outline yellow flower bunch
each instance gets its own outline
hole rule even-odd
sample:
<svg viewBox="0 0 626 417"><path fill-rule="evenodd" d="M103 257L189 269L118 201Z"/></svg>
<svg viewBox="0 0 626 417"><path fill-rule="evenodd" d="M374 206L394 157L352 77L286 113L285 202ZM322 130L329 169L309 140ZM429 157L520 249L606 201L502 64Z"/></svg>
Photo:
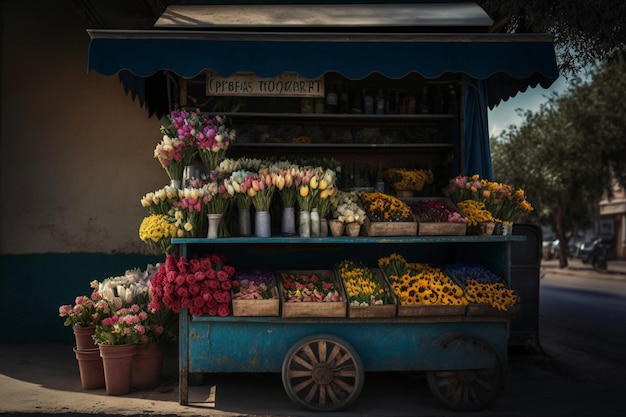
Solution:
<svg viewBox="0 0 626 417"><path fill-rule="evenodd" d="M463 292L462 288L455 283L438 268L422 263L408 263L401 255L393 254L389 257L379 259L378 264L386 273L394 292L403 306L414 305L467 305L468 301ZM403 275L395 275L395 271L404 271ZM403 260L405 265L401 266Z"/></svg>
<svg viewBox="0 0 626 417"><path fill-rule="evenodd" d="M402 201L395 197L390 195L378 192L364 192L359 195L368 217L373 221L384 222L398 221L403 222L412 221L414 220L412 212L409 206Z"/></svg>
<svg viewBox="0 0 626 417"><path fill-rule="evenodd" d="M457 202L457 206L461 213L468 221L468 226L475 226L483 222L494 222L495 220L491 212L486 209L484 203L474 200L463 200L465 201Z"/></svg>
<svg viewBox="0 0 626 417"><path fill-rule="evenodd" d="M397 169L388 169L383 172L383 179L396 191L408 190L417 191L421 191L425 184L432 184L434 181L434 176L431 170L419 170Z"/></svg>
<svg viewBox="0 0 626 417"><path fill-rule="evenodd" d="M465 200L473 200L485 203L486 209L490 211L496 221L500 221L511 225L519 216L533 210L532 205L526 200L526 196L524 190L520 188L516 189L511 185L488 180L480 177L477 173L472 176L461 176L451 179L444 193L456 204Z"/></svg>
<svg viewBox="0 0 626 417"><path fill-rule="evenodd" d="M493 307L503 311L507 311L509 307L516 303L518 297L515 291L506 287L503 283L480 283L475 280L467 280L465 284L466 294L467 299L472 303L485 304L489 304Z"/></svg>
<svg viewBox="0 0 626 417"><path fill-rule="evenodd" d="M337 273L342 280L351 306L367 306L388 304L392 302L392 298L388 291L382 283L379 277L369 268L360 262L351 260L343 260L336 265Z"/></svg>
<svg viewBox="0 0 626 417"><path fill-rule="evenodd" d="M151 215L143 219L139 229L139 237L144 242L155 252L168 253L171 248L171 238L177 236L177 227L171 222L169 217L165 215Z"/></svg>

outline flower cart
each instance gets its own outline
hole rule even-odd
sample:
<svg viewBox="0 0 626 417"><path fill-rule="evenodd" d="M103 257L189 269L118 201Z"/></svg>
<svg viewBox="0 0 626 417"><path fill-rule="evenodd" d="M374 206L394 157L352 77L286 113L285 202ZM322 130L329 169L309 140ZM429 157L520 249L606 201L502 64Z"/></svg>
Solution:
<svg viewBox="0 0 626 417"><path fill-rule="evenodd" d="M274 158L278 155L335 158L341 162L340 190L349 191L382 182L384 167L412 168L408 171L392 172L387 180L408 198L416 191L442 189L446 180L462 173L492 177L486 110L530 87L551 85L558 76L552 39L546 35L489 33L493 22L479 6L470 2L405 2L401 5L371 2L364 4L317 4L169 6L151 30L135 31L90 30L89 68L106 75L119 73L125 88L139 94L141 103L162 117L176 107L205 102L212 106L202 111L220 112L236 123L237 143L230 149L235 157ZM426 371L433 394L451 408L470 411L490 404L504 384L511 314L497 310L425 305L418 313L404 311L390 317L251 317L190 315L190 309L180 309L180 404L187 404L189 377L210 372L281 372L288 397L311 411L341 410L357 399L368 371ZM457 262L479 261L511 283L511 246L526 239L515 235L483 236L416 234L412 221L391 234L354 220L360 215L347 205L337 218L349 219L358 236L294 235L293 222L278 233L240 233L239 237L202 238L188 221L192 213L181 214L181 223L190 225L184 235L171 238L183 256L219 251L238 269L311 270L330 267L347 258L365 259L371 265L392 251L414 261L446 265ZM143 92L144 81L165 72L164 107ZM296 201L301 213L308 213L311 196L322 187L313 178L299 187ZM251 198L259 192L288 184L257 180ZM349 18L365 14L376 17L364 28ZM334 28L309 27L309 16L316 16ZM284 209L294 209L293 195L282 194ZM185 59L171 60L162 50L177 50ZM249 211L250 202L244 195L237 208ZM268 20L262 31L254 25L261 15ZM300 224L313 222L313 207ZM407 34L397 30L400 21ZM167 233L157 227L152 233Z"/></svg>
<svg viewBox="0 0 626 417"><path fill-rule="evenodd" d="M205 373L218 372L281 372L285 392L294 403L312 411L330 411L345 408L357 399L365 381L367 371L425 371L432 394L449 408L459 410L475 410L486 406L494 400L504 385L507 366L507 351L511 313L492 309L473 311L465 306L432 306L432 313L361 318L344 317L243 317L191 316L186 308L180 311L179 369L180 404L188 404L188 383ZM270 253L282 253L281 268L299 270L320 267L320 262L332 264L351 257L374 259L392 248L394 252L440 264L478 260L507 279L510 275L511 244L525 239L520 236L445 236L361 237L313 238L290 237L248 238L243 246L240 238L219 238L219 251L240 268L275 268L275 259ZM185 255L215 250L216 241L209 239L183 239L173 239Z"/></svg>

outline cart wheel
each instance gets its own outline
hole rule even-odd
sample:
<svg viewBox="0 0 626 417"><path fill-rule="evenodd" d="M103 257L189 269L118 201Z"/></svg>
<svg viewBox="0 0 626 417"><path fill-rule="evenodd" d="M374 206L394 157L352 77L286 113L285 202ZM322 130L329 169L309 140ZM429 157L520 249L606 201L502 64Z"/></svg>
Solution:
<svg viewBox="0 0 626 417"><path fill-rule="evenodd" d="M457 336L449 339L441 344L444 349L450 348L454 352L469 356L476 355L493 359L493 365L487 368L475 369L451 370L431 371L427 372L427 379L429 387L434 396L450 409L462 411L479 410L491 403L501 391L504 385L505 375L505 368L499 354L491 344L474 336Z"/></svg>
<svg viewBox="0 0 626 417"><path fill-rule="evenodd" d="M322 334L304 338L293 345L286 355L282 367L282 379L284 387L288 395L293 402L309 410L316 411L332 411L339 410L348 406L357 398L363 386L364 380L364 372L361 360L353 348L345 341L332 335Z"/></svg>

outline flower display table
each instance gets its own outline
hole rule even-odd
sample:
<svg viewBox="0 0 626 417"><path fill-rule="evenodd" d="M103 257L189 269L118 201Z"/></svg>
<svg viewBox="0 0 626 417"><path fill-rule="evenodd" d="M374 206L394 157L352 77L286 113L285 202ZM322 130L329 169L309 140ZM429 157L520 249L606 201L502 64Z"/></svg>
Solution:
<svg viewBox="0 0 626 417"><path fill-rule="evenodd" d="M284 387L292 402L312 411L332 411L346 408L359 396L366 371L426 371L428 385L435 397L448 407L460 410L474 410L490 404L502 389L506 372L508 340L511 315L485 313L468 316L465 311L445 309L430 309L428 315L414 311L411 316L375 317L241 317L191 316L185 308L180 310L179 369L179 403L188 404L188 385L191 377L200 378L204 372L281 372ZM510 282L511 272L511 243L526 240L525 236L435 236L353 237L342 236L309 238L293 237L245 238L222 238L217 249L215 240L186 238L174 239L183 255L219 250L237 269L304 270L332 269L340 261L351 258L366 259L372 265L381 257L393 252L417 261L443 265L459 262L478 261ZM472 392L470 396L456 396L459 391ZM302 391L301 386L311 387Z"/></svg>

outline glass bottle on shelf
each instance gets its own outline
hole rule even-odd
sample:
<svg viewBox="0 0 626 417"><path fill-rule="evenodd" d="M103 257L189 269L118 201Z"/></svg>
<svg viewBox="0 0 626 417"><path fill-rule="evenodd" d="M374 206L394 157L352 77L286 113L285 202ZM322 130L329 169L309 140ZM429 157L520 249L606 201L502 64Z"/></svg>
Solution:
<svg viewBox="0 0 626 417"><path fill-rule="evenodd" d="M430 113L430 105L429 94L429 90L427 85L425 85L422 90L421 98L420 103L420 112L424 114L426 114Z"/></svg>
<svg viewBox="0 0 626 417"><path fill-rule="evenodd" d="M326 113L337 113L338 109L338 96L335 90L334 86L330 85L332 86L328 86L328 90L326 94L325 105L325 109Z"/></svg>
<svg viewBox="0 0 626 417"><path fill-rule="evenodd" d="M370 93L364 90L364 113L367 114L373 114L374 112L374 99Z"/></svg>
<svg viewBox="0 0 626 417"><path fill-rule="evenodd" d="M375 108L375 113L378 114L384 114L385 112L385 102L386 102L384 94L382 89L379 89L376 97Z"/></svg>
<svg viewBox="0 0 626 417"><path fill-rule="evenodd" d="M339 98L339 113L346 114L350 113L350 104L349 93L345 87L341 89L341 90Z"/></svg>
<svg viewBox="0 0 626 417"><path fill-rule="evenodd" d="M362 106L362 98L359 94L357 89L353 87L352 91L351 104L351 113L354 114L359 114L363 113Z"/></svg>

